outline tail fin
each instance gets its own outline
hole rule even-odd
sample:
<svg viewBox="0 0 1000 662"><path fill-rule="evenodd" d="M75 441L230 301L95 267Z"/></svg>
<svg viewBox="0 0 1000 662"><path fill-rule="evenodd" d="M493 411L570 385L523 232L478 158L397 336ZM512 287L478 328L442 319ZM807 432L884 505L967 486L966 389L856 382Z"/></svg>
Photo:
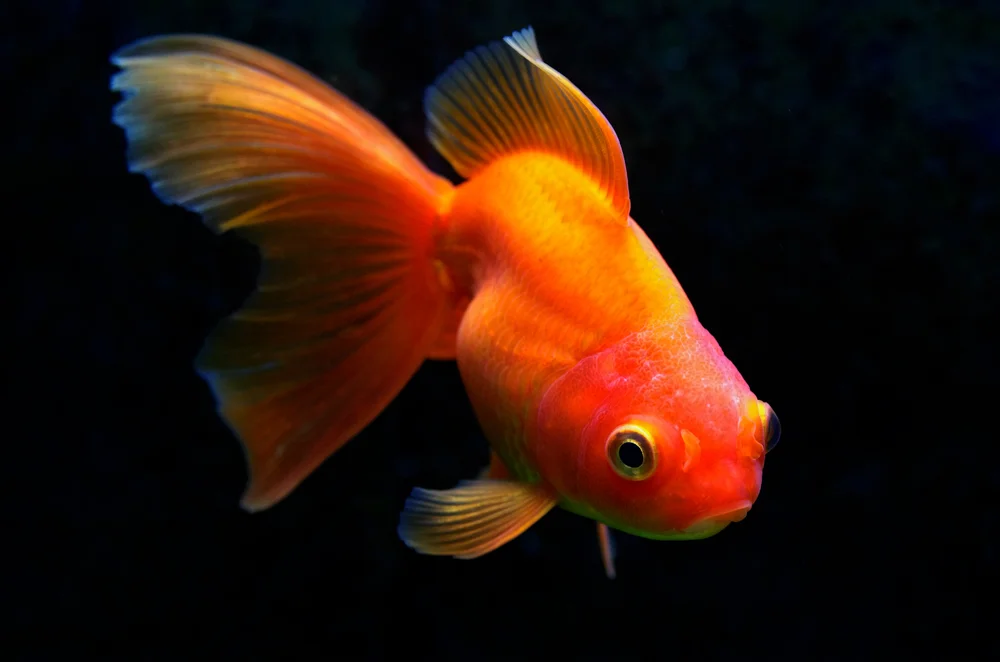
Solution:
<svg viewBox="0 0 1000 662"><path fill-rule="evenodd" d="M247 510L265 509L284 497L316 467L376 417L398 393L430 352L449 316L446 294L438 283L432 258L432 225L452 185L431 172L378 121L343 96L297 67L259 50L222 39L197 36L167 36L140 41L117 52L112 61L123 69L112 79L112 88L125 94L113 118L127 133L129 170L147 175L158 197L201 214L206 225L218 232L233 230L258 245L263 261L257 289L238 312L214 329L197 361L213 389L222 415L243 443L251 479L241 502Z"/></svg>

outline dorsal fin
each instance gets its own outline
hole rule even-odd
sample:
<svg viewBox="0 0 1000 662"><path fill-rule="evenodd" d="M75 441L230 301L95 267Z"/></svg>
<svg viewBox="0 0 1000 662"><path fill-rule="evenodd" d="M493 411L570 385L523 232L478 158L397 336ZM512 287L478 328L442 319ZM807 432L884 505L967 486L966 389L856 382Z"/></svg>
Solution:
<svg viewBox="0 0 1000 662"><path fill-rule="evenodd" d="M627 223L630 206L625 162L619 141L611 125L595 105L565 77L542 61L532 28L528 27L499 42L478 47L450 66L427 91L425 101L429 139L460 175L467 178L495 160L517 152L539 151L558 156L580 168L605 196L616 217Z"/></svg>

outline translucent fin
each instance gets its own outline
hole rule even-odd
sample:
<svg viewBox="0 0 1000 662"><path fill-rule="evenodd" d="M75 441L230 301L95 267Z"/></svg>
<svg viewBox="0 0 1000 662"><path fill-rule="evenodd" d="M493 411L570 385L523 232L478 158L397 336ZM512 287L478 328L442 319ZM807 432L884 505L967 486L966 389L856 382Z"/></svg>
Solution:
<svg viewBox="0 0 1000 662"><path fill-rule="evenodd" d="M423 554L446 555L464 559L471 559L487 553L514 539L529 528L557 504L551 493L538 486L512 481L484 479L463 482L451 490L435 490L415 489L407 500L398 530L400 538L410 547Z"/></svg>
<svg viewBox="0 0 1000 662"><path fill-rule="evenodd" d="M595 105L560 73L542 61L533 31L530 27L500 41L479 47L452 65L427 91L425 101L429 139L460 175L469 178L482 168L503 157L518 152L537 151L559 156L581 169L606 198L613 214L623 224L627 224L630 206L625 162L619 141L611 125Z"/></svg>
<svg viewBox="0 0 1000 662"><path fill-rule="evenodd" d="M257 288L240 310L213 330L196 362L217 397L220 413L243 443L251 478L242 503L250 511L265 508L282 498L323 461L371 421L401 389L422 362L449 316L430 261L431 230L442 195L451 185L428 171L384 126L340 94L298 68L260 50L222 39L196 36L168 36L141 41L118 52L112 60L123 69L111 82L126 98L115 108L114 121L127 132L129 169L147 175L160 199L199 213L213 231L233 230L258 246L263 261Z"/></svg>
<svg viewBox="0 0 1000 662"><path fill-rule="evenodd" d="M610 530L608 526L602 523L598 522L597 529L602 561L606 574L609 579L616 578L614 541Z"/></svg>

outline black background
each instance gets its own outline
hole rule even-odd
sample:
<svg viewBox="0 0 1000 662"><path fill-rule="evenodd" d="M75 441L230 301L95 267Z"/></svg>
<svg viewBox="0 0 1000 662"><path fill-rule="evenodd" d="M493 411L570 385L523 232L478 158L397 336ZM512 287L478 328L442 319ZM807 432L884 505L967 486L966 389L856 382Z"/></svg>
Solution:
<svg viewBox="0 0 1000 662"><path fill-rule="evenodd" d="M10 323L16 331L7 348L5 549L9 550L5 650L19 659L63 659L99 652L107 659L533 659L880 659L912 651L986 660L1000 655L986 615L996 600L998 466L989 456L996 445L995 289L1000 208L1000 10L997 2L729 2L519 1L484 3L335 0L151 0L145 3L53 0L0 6L5 133ZM111 124L110 53L138 36L193 30L240 39L283 55L331 82L378 116L437 171L453 176L423 138L423 88L465 50L533 24L543 54L599 105L619 134L629 168L632 211L677 274L705 323L754 389L780 415L785 436L765 467L763 493L747 520L704 542L666 544L618 535L619 578L604 578L591 521L555 511L515 542L475 562L417 556L395 538L399 511L412 486L449 487L483 467L488 453L453 363L427 364L382 416L276 508L251 516L237 506L245 481L242 454L190 364L208 330L250 293L257 267L254 250L233 237L215 237L191 214L159 204L143 178L126 173L123 132Z"/></svg>

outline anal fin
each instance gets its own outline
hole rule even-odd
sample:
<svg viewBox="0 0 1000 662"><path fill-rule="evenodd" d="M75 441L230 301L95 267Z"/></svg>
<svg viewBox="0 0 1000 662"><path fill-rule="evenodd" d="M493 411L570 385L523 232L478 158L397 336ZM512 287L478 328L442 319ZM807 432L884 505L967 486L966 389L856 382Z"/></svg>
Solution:
<svg viewBox="0 0 1000 662"><path fill-rule="evenodd" d="M613 579L616 577L615 560L615 552L614 543L610 529L605 523L597 522L597 529L598 537L601 553L602 561L606 574L609 579Z"/></svg>

